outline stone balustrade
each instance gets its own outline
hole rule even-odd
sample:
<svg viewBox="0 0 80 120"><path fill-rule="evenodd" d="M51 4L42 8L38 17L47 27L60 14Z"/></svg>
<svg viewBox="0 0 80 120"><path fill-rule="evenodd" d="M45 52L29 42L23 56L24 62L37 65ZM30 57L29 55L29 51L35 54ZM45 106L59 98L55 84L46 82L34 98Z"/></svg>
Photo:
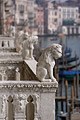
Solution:
<svg viewBox="0 0 80 120"><path fill-rule="evenodd" d="M8 37L6 37L0 36L0 52L15 52L16 51L14 38Z"/></svg>
<svg viewBox="0 0 80 120"><path fill-rule="evenodd" d="M14 48L14 41L12 40L0 40L0 48Z"/></svg>

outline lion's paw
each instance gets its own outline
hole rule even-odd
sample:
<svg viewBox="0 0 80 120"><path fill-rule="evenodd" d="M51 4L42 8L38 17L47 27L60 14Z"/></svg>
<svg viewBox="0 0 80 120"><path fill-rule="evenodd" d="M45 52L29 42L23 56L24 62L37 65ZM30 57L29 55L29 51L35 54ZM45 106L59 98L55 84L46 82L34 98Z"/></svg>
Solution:
<svg viewBox="0 0 80 120"><path fill-rule="evenodd" d="M58 84L57 80L54 78L53 77L52 82L54 82Z"/></svg>

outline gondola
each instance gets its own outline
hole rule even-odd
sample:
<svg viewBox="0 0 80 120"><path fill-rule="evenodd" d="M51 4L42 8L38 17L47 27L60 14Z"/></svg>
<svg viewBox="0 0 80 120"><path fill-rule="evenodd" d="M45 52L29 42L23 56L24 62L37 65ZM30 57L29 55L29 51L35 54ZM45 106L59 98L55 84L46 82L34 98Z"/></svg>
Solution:
<svg viewBox="0 0 80 120"><path fill-rule="evenodd" d="M70 64L64 65L66 64L59 66L59 68L60 71L68 70L78 67L80 64L80 62L74 65L68 65Z"/></svg>
<svg viewBox="0 0 80 120"><path fill-rule="evenodd" d="M77 60L79 60L79 57L71 57L73 58L69 57L68 58L64 58L64 61L63 59L59 59L58 62L60 64L64 64L76 61Z"/></svg>
<svg viewBox="0 0 80 120"><path fill-rule="evenodd" d="M73 78L77 76L78 73L79 75L79 79L80 77L80 71L69 71L63 70L65 71L60 71L59 73L60 79L63 78L64 78L68 80L73 80Z"/></svg>
<svg viewBox="0 0 80 120"><path fill-rule="evenodd" d="M80 74L80 71L61 71L60 70L59 75L63 76L70 75L75 75Z"/></svg>

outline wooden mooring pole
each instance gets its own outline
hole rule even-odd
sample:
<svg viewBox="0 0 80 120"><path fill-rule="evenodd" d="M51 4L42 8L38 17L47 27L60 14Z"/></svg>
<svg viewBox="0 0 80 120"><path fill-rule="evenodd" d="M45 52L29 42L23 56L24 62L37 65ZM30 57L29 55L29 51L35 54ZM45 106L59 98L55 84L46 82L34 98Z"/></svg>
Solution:
<svg viewBox="0 0 80 120"><path fill-rule="evenodd" d="M74 98L76 95L76 78L74 76L73 81L74 92Z"/></svg>
<svg viewBox="0 0 80 120"><path fill-rule="evenodd" d="M76 89L76 98L79 98L79 74L77 72L77 78Z"/></svg>
<svg viewBox="0 0 80 120"><path fill-rule="evenodd" d="M77 77L76 89L76 98L80 97L79 96L79 74L77 73L76 79ZM77 55L75 53L76 62L75 60L76 64L77 65ZM78 66L77 66L76 67L76 71L78 71Z"/></svg>
<svg viewBox="0 0 80 120"><path fill-rule="evenodd" d="M71 90L71 111L73 114L74 106L74 89L72 85Z"/></svg>
<svg viewBox="0 0 80 120"><path fill-rule="evenodd" d="M62 80L61 87L61 97L63 97L63 90L64 80ZM61 101L61 111L63 111L63 101Z"/></svg>
<svg viewBox="0 0 80 120"><path fill-rule="evenodd" d="M65 84L65 91L66 103L66 112L68 112L68 81L66 79Z"/></svg>

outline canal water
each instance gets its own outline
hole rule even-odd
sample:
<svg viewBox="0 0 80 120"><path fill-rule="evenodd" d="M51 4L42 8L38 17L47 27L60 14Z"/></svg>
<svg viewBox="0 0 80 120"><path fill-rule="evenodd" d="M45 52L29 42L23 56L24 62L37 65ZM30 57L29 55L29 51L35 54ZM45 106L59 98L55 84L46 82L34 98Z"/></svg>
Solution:
<svg viewBox="0 0 80 120"><path fill-rule="evenodd" d="M63 46L66 47L66 46L72 50L72 56L76 55L74 54L76 53L79 58L80 56L80 36L72 36L74 37L70 36L66 36L68 37L61 37L63 38L59 37L58 38L50 37L39 37L39 46L43 49L54 43L60 43L62 41ZM56 39L56 40L55 41L55 39Z"/></svg>
<svg viewBox="0 0 80 120"><path fill-rule="evenodd" d="M57 38L51 37L39 37L39 42L38 47L42 48L41 49L41 50L45 50L43 49L54 43L58 43L62 42L63 47L66 48L67 47L71 49L72 51L72 56L74 57L76 53L79 58L79 59L78 63L80 60L80 36L66 36L68 37L64 37L60 38L62 37ZM68 95L71 96L71 87L73 84L73 82L72 82L68 84ZM61 84L59 84L59 91L60 93ZM79 88L79 99L80 97L80 86ZM63 91L65 91L65 85L63 88ZM57 112L60 112L61 111L59 106L59 111ZM65 92L63 92L64 97L65 96ZM60 120L59 118L58 120ZM73 63L74 65L74 62ZM80 67L79 68L80 70ZM59 105L60 107L60 104Z"/></svg>

